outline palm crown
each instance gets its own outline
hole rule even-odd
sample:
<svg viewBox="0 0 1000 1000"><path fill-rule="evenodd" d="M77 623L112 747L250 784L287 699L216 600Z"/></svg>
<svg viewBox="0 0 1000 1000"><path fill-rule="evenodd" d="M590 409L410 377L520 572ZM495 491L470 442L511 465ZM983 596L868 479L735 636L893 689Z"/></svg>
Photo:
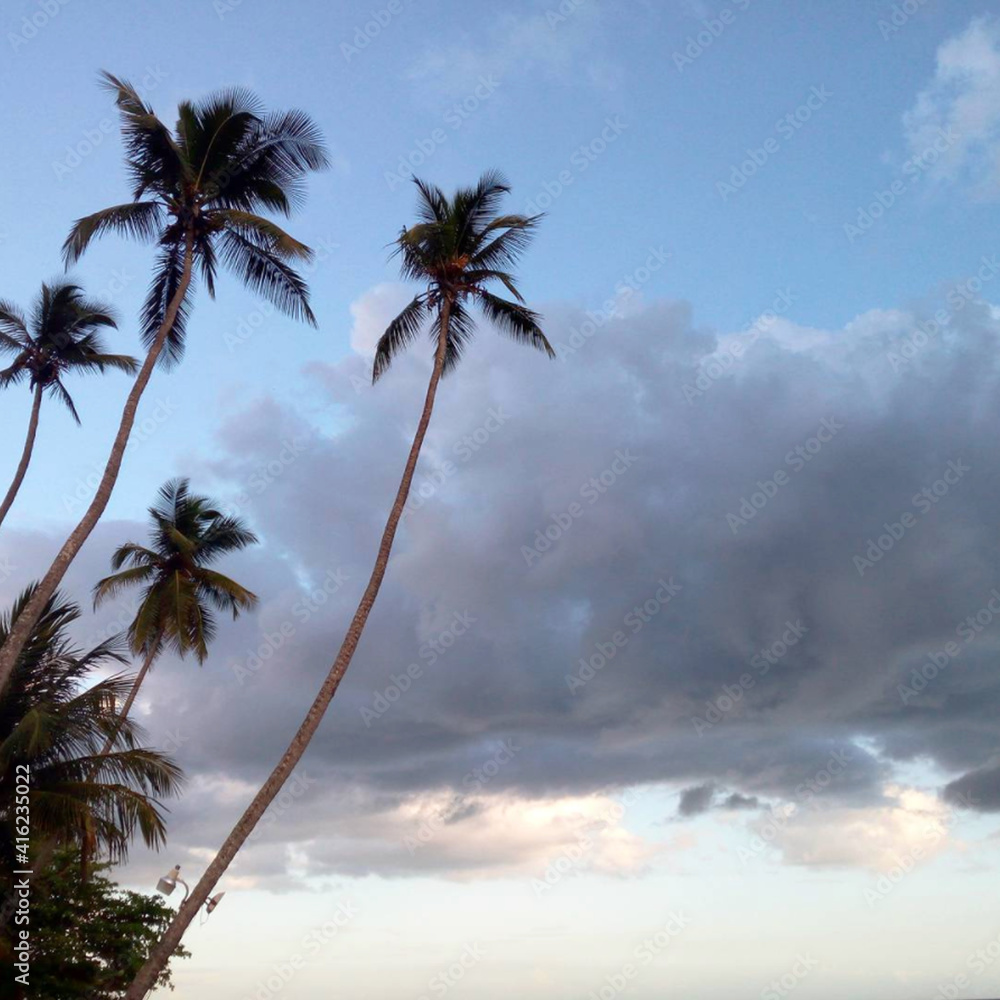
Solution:
<svg viewBox="0 0 1000 1000"><path fill-rule="evenodd" d="M144 586L136 617L127 630L132 652L157 655L166 643L182 656L192 650L200 664L207 657L208 645L217 633L213 609L231 613L233 618L256 604L257 596L233 580L208 566L220 557L256 543L257 539L238 517L228 516L216 509L208 498L190 494L188 479L171 480L160 489L157 504L150 508L150 548L129 542L116 549L110 562L117 572L99 581L94 590L94 606L131 586Z"/></svg>
<svg viewBox="0 0 1000 1000"><path fill-rule="evenodd" d="M104 72L104 83L114 92L121 117L127 164L133 187L133 202L100 211L76 221L63 247L67 264L79 259L93 238L109 231L159 244L159 257L142 315L142 333L144 345L151 346L181 283L188 250L212 296L219 262L234 271L246 284L288 314L315 324L305 281L288 262L311 259L312 251L258 212L263 209L288 216L299 198L304 174L328 165L318 127L302 111L266 112L255 95L244 89L227 90L195 103L181 102L174 131L162 123L130 84ZM166 363L176 362L182 355L187 311L183 302L160 357Z"/></svg>
<svg viewBox="0 0 1000 1000"><path fill-rule="evenodd" d="M388 327L378 342L373 369L373 382L384 373L394 358L426 327L435 339L439 334L442 309L447 304L446 344L443 371L453 369L476 326L467 305L475 302L484 316L509 338L555 355L540 327L538 314L527 308L509 269L528 245L541 216L495 215L510 187L499 173L487 172L473 188L459 189L450 200L436 187L417 179L419 222L401 232L395 247L403 277L426 283L426 290L416 296ZM492 293L487 286L498 283L506 288L515 302ZM436 315L438 330L425 322Z"/></svg>
<svg viewBox="0 0 1000 1000"><path fill-rule="evenodd" d="M116 675L94 683L90 677L93 671L124 659L112 640L85 652L74 648L67 633L81 615L79 607L56 596L49 600L18 660L18 668L0 698L0 842L11 857L17 764L30 767L32 839L36 845L47 839L80 845L86 854L98 850L119 861L125 857L130 842L138 832L150 847L162 845L166 833L160 799L178 792L182 774L165 754L137 745L141 729L133 722L117 718L116 701L132 684L128 676ZM0 619L0 644L6 639L12 623L23 609L34 588L30 588L18 598L9 614ZM100 747L111 739L110 752L100 753Z"/></svg>
<svg viewBox="0 0 1000 1000"><path fill-rule="evenodd" d="M0 372L0 388L17 384L28 378L31 389L39 388L57 396L67 407L78 424L79 418L74 403L62 380L68 372L94 373L114 368L131 374L137 370L137 362L133 357L107 353L100 334L101 329L118 325L108 305L87 299L79 286L65 281L43 285L28 320L12 302L0 301L0 353L14 354L11 364Z"/></svg>

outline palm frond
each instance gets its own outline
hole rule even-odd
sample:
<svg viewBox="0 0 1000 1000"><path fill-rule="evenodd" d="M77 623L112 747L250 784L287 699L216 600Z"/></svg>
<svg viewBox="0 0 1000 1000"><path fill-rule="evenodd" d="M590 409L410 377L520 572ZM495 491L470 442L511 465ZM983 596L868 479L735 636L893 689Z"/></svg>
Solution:
<svg viewBox="0 0 1000 1000"><path fill-rule="evenodd" d="M444 357L443 375L450 373L457 365L461 358L466 347L474 334L475 324L473 319L464 306L461 300L456 300L452 304L449 316L448 331L448 338Z"/></svg>
<svg viewBox="0 0 1000 1000"><path fill-rule="evenodd" d="M477 300L484 313L501 332L517 342L543 351L551 358L555 358L555 352L539 326L539 315L521 304L500 298L480 289L477 296Z"/></svg>
<svg viewBox="0 0 1000 1000"><path fill-rule="evenodd" d="M514 264L530 243L541 216L505 216L501 227L503 231L488 241L482 241L469 261L472 268L505 268Z"/></svg>
<svg viewBox="0 0 1000 1000"><path fill-rule="evenodd" d="M241 279L252 290L266 298L282 311L294 318L303 320L316 327L315 317L310 307L308 285L302 277L275 254L233 230L227 230L220 235L220 248L222 259Z"/></svg>
<svg viewBox="0 0 1000 1000"><path fill-rule="evenodd" d="M101 78L104 86L114 94L121 118L122 135L126 153L126 162L133 185L133 196L137 201L150 190L167 199L192 179L190 168L169 130L145 103L131 84L107 72L101 72Z"/></svg>
<svg viewBox="0 0 1000 1000"><path fill-rule="evenodd" d="M26 352L16 358L11 365L4 369L0 370L0 388L6 388L19 383L29 375L28 363L30 357Z"/></svg>
<svg viewBox="0 0 1000 1000"><path fill-rule="evenodd" d="M141 565L125 569L101 579L93 588L93 602L95 610L105 601L113 598L125 590L137 584L149 582L155 574L155 568L150 565Z"/></svg>
<svg viewBox="0 0 1000 1000"><path fill-rule="evenodd" d="M16 305L6 300L0 300L0 351L11 351L20 350L30 343L30 339L24 315Z"/></svg>
<svg viewBox="0 0 1000 1000"><path fill-rule="evenodd" d="M395 356L400 353L418 336L427 316L427 301L425 295L417 295L388 326L378 342L373 365L372 382L376 382L387 370Z"/></svg>
<svg viewBox="0 0 1000 1000"><path fill-rule="evenodd" d="M419 192L417 208L418 217L424 222L434 224L441 224L447 222L449 210L447 197L441 189L414 176L413 181Z"/></svg>
<svg viewBox="0 0 1000 1000"><path fill-rule="evenodd" d="M127 238L133 238L147 243L155 240L163 228L164 216L160 203L155 201L138 201L111 207L76 220L61 250L66 267L79 260L93 239L108 232L112 232Z"/></svg>
<svg viewBox="0 0 1000 1000"><path fill-rule="evenodd" d="M69 411L77 425L81 425L81 421L72 398L60 381L56 379L49 384L48 388L49 392L56 396L66 407Z"/></svg>
<svg viewBox="0 0 1000 1000"><path fill-rule="evenodd" d="M225 575L208 569L199 569L196 574L199 589L219 610L230 612L235 621L240 611L253 609L258 601L257 595Z"/></svg>
<svg viewBox="0 0 1000 1000"><path fill-rule="evenodd" d="M287 232L275 223L256 214L235 209L217 209L212 212L213 219L219 220L228 229L264 248L283 260L299 259L307 261L312 259L313 253L309 247L290 236Z"/></svg>
<svg viewBox="0 0 1000 1000"><path fill-rule="evenodd" d="M141 337L143 345L147 350L152 346L165 319L169 305L180 286L183 274L185 249L183 244L174 243L163 247L158 257L152 282L142 309L141 318ZM162 367L169 368L178 362L183 355L186 329L193 284L193 278L169 332L159 362Z"/></svg>

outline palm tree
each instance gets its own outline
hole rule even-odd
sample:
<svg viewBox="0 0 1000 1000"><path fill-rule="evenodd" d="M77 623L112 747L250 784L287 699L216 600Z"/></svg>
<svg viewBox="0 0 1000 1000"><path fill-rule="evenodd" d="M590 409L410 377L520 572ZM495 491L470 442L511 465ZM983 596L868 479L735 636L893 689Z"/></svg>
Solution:
<svg viewBox="0 0 1000 1000"><path fill-rule="evenodd" d="M30 774L31 843L35 847L78 846L86 858L98 852L116 863L126 859L130 842L139 834L149 847L158 848L166 839L161 799L179 792L181 771L165 753L139 746L140 728L131 721L122 722L115 713L117 700L131 684L131 678L121 673L93 683L90 676L96 670L125 660L114 639L83 652L73 645L68 634L81 613L79 606L55 594L45 605L18 660L18 669L0 699L0 848L7 859L15 856L16 787L25 768ZM0 640L6 637L36 590L33 584L17 598L11 611L0 618ZM101 754L101 747L111 738L110 752Z"/></svg>
<svg viewBox="0 0 1000 1000"><path fill-rule="evenodd" d="M14 354L13 362L0 372L0 389L17 384L27 378L33 394L33 401L22 455L12 482L0 506L1 526L20 488L32 456L43 394L47 391L62 401L78 424L80 420L73 401L62 380L69 372L93 373L112 368L134 375L139 363L129 356L108 354L100 337L100 328L117 326L109 305L87 300L80 286L66 282L57 282L50 285L43 284L29 322L18 308L9 302L0 300L0 353Z"/></svg>
<svg viewBox="0 0 1000 1000"><path fill-rule="evenodd" d="M418 335L428 319L435 348L433 365L423 409L398 490L383 533L372 574L338 653L321 688L286 751L231 832L127 992L124 1000L141 1000L181 940L184 931L299 762L319 726L349 666L382 583L398 524L402 515L442 374L454 367L476 328L468 306L474 303L506 335L555 356L541 329L538 315L525 307L509 270L528 243L540 217L495 214L509 187L498 173L486 173L474 188L458 190L450 200L438 189L417 180L419 222L401 233L395 246L404 276L424 282L425 287L389 326L378 344L373 371L373 381L383 374L391 359ZM498 298L486 289L492 282L500 282L516 301Z"/></svg>
<svg viewBox="0 0 1000 1000"><path fill-rule="evenodd" d="M318 127L302 111L266 112L253 94L239 88L180 105L175 130L167 128L127 82L105 73L102 79L115 95L121 116L127 167L133 183L133 201L96 212L75 222L63 248L67 264L78 259L94 238L112 232L158 244L157 266L142 313L142 337L147 353L127 400L105 469L89 507L62 547L0 651L0 691L6 685L31 628L102 515L112 494L140 400L156 364L175 364L182 355L195 265L212 296L219 262L233 270L244 283L290 315L315 325L306 283L288 262L311 260L312 251L272 221L254 213L261 209L287 215L302 193L303 176L328 164Z"/></svg>
<svg viewBox="0 0 1000 1000"><path fill-rule="evenodd" d="M242 550L258 540L238 517L224 515L209 498L190 494L187 478L168 481L159 491L157 504L149 508L151 548L128 542L114 551L111 561L115 573L99 581L94 590L94 607L130 587L143 586L143 596L127 634L131 653L143 656L143 663L119 715L125 720L149 669L166 646L182 657L192 651L200 665L208 656L208 645L217 633L213 609L231 613L233 619L256 604L257 596L230 578L208 567L226 553Z"/></svg>

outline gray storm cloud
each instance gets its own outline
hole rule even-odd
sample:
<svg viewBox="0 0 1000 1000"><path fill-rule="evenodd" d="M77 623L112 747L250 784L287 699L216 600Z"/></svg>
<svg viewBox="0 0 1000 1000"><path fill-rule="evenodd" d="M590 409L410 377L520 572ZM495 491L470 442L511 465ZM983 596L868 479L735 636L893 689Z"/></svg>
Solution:
<svg viewBox="0 0 1000 1000"><path fill-rule="evenodd" d="M797 801L838 754L848 761L822 783L822 794L849 805L878 804L896 763L927 757L955 778L949 789L975 788L982 809L998 808L996 771L984 770L1000 740L996 669L1000 621L961 633L962 623L985 607L1000 579L996 510L1000 489L998 322L989 306L968 301L934 331L935 302L914 310L874 311L829 334L779 319L732 338L697 327L683 302L631 304L591 333L582 309L557 305L544 310L552 340L564 346L559 361L547 362L482 331L459 371L445 381L391 570L354 665L303 767L316 782L294 824L295 838L318 836L326 822L318 803L348 802L378 814L418 793L452 788L472 821L478 796L588 794L649 782L687 785L688 815L700 811L697 789L724 789L724 808L753 808L760 799ZM290 403L264 397L251 401L218 432L211 454L182 471L251 518L266 544L235 559L230 569L262 596L259 612L223 629L206 668L164 660L147 683L152 737L178 729L186 736L177 752L189 773L254 785L277 758L320 684L366 576L414 424L427 373L428 350L422 344L372 389L363 356L309 367L314 394L331 418L320 432ZM69 583L83 598L114 544L143 530L140 524L108 523L88 546ZM183 843L212 842L217 822L180 803L173 836ZM28 566L53 545L48 535L11 535L7 553L15 567ZM505 738L523 748L488 776L483 767ZM1 585L7 599L25 577L19 568Z"/></svg>

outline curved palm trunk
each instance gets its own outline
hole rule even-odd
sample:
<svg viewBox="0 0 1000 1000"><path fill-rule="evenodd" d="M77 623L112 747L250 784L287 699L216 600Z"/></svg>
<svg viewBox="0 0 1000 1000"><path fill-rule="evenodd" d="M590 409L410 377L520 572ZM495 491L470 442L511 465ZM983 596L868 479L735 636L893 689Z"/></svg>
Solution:
<svg viewBox="0 0 1000 1000"><path fill-rule="evenodd" d="M179 944L184 933L225 871L296 767L317 730L349 666L382 583L399 521L402 515L432 411L444 364L451 302L446 299L442 304L438 346L423 409L396 496L385 526L372 574L334 662L321 688L294 737L279 762L238 821L215 857L184 903L130 986L122 1000L142 1000Z"/></svg>
<svg viewBox="0 0 1000 1000"><path fill-rule="evenodd" d="M31 459L38 423L43 391L43 386L39 383L35 388L33 401L26 438L21 458L12 482L0 506L0 524L1 526L19 490Z"/></svg>
<svg viewBox="0 0 1000 1000"><path fill-rule="evenodd" d="M191 281L193 255L190 235L185 250L184 265L179 285L167 308L164 319L148 352L126 401L117 433L103 474L94 497L81 520L65 542L30 600L19 615L0 651L0 693L5 688L19 656L48 599L52 596L66 572L106 509L119 474L125 450L131 433L139 403L162 351Z"/></svg>

